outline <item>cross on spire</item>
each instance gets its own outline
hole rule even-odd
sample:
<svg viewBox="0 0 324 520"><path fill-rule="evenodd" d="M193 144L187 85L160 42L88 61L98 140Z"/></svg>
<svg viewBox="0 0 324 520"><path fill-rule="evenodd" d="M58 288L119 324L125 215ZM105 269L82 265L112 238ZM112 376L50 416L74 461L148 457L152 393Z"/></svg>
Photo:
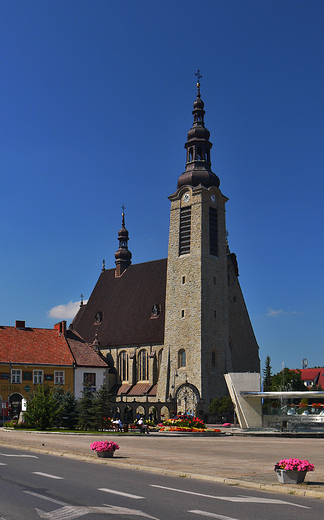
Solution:
<svg viewBox="0 0 324 520"><path fill-rule="evenodd" d="M198 68L198 70L195 74L197 77L198 85L200 82L201 77L202 79L202 74L201 76L200 71Z"/></svg>

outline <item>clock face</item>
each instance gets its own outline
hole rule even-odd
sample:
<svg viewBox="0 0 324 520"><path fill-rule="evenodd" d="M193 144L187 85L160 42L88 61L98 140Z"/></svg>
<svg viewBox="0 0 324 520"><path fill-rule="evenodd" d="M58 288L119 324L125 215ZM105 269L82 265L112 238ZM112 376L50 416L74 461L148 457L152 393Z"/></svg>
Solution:
<svg viewBox="0 0 324 520"><path fill-rule="evenodd" d="M189 201L190 199L190 195L189 193L185 193L183 197L183 202L185 202L185 203Z"/></svg>
<svg viewBox="0 0 324 520"><path fill-rule="evenodd" d="M211 196L212 197L210 197L212 202L215 203L216 199L216 197L213 193Z"/></svg>

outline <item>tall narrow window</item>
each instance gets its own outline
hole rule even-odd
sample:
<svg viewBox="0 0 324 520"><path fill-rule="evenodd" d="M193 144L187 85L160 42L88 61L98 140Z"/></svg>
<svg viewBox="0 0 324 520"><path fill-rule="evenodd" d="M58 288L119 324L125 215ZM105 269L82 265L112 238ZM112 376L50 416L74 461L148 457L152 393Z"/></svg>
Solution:
<svg viewBox="0 0 324 520"><path fill-rule="evenodd" d="M178 353L178 368L182 368L186 366L186 351L184 349L180 349Z"/></svg>
<svg viewBox="0 0 324 520"><path fill-rule="evenodd" d="M138 364L138 374L139 380L147 380L148 378L148 358L147 351L142 349L139 353Z"/></svg>
<svg viewBox="0 0 324 520"><path fill-rule="evenodd" d="M119 365L118 369L121 381L127 381L128 379L128 355L126 351L122 351L119 356Z"/></svg>
<svg viewBox="0 0 324 520"><path fill-rule="evenodd" d="M214 256L218 256L218 220L217 209L215 208L210 207L209 210L209 234L210 250L210 254Z"/></svg>
<svg viewBox="0 0 324 520"><path fill-rule="evenodd" d="M191 206L187 206L180 209L180 226L179 249L179 255L187 254L190 253L190 247L191 225Z"/></svg>

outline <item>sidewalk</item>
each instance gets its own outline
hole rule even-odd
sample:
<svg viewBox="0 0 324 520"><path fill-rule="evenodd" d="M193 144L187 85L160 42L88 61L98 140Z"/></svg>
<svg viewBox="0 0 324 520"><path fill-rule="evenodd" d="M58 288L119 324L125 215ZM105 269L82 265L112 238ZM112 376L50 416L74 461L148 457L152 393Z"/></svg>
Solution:
<svg viewBox="0 0 324 520"><path fill-rule="evenodd" d="M150 471L154 473L201 479L262 490L294 494L315 498L324 498L324 438L289 438L279 435L274 437L249 435L245 436L235 436L224 430L224 434L216 437L188 436L184 434L158 433L131 435L112 435L108 434L103 438L116 441L120 448L112 459L99 459L90 449L90 442L102 439L102 435L38 433L19 430L5 430L0 427L0 445L9 447L43 453L63 456L101 464L108 464L131 469ZM315 465L315 471L307 473L304 484L290 485L279 484L273 467L281 458L296 458L307 459Z"/></svg>

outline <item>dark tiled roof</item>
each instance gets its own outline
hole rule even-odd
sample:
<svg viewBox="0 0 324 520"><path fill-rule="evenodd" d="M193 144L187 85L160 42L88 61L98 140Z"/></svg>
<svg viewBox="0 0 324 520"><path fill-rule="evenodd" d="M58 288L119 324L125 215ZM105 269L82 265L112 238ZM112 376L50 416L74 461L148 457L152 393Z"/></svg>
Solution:
<svg viewBox="0 0 324 520"><path fill-rule="evenodd" d="M16 363L55 365L73 365L74 361L73 357L64 336L54 329L40 329L25 327L26 328L6 327L0 327L0 362L9 363L7 362Z"/></svg>
<svg viewBox="0 0 324 520"><path fill-rule="evenodd" d="M117 395L120 396L122 394L127 394L128 392L132 386L131 384L123 384L118 388Z"/></svg>
<svg viewBox="0 0 324 520"><path fill-rule="evenodd" d="M128 391L127 395L130 396L142 396L145 394L147 394L152 387L152 386L149 382L148 384L144 383L137 383Z"/></svg>
<svg viewBox="0 0 324 520"><path fill-rule="evenodd" d="M148 344L149 343L164 343L165 296L167 259L149 262L131 265L119 278L115 278L115 269L106 270L102 272L87 304L83 305L70 326L88 343L92 343L97 333L101 348L108 346ZM152 308L156 303L159 307L159 317L151 317ZM98 312L102 313L102 320L100 324L95 323L95 317Z"/></svg>
<svg viewBox="0 0 324 520"><path fill-rule="evenodd" d="M151 389L148 394L150 396L156 396L157 394L157 384L155 384Z"/></svg>
<svg viewBox="0 0 324 520"><path fill-rule="evenodd" d="M74 331L67 330L66 337L67 341L69 345L77 366L102 367L106 368L109 366L107 364L94 349L91 345L89 345L82 340Z"/></svg>

